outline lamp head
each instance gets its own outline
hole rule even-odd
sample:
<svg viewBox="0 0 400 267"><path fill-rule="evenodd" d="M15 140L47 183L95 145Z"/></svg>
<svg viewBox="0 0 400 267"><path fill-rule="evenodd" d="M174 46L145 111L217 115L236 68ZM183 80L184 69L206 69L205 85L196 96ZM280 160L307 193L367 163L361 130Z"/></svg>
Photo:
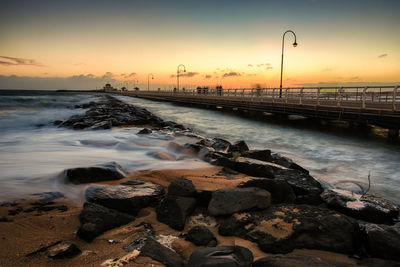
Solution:
<svg viewBox="0 0 400 267"><path fill-rule="evenodd" d="M298 45L296 41L293 43L293 47L297 47L297 45Z"/></svg>

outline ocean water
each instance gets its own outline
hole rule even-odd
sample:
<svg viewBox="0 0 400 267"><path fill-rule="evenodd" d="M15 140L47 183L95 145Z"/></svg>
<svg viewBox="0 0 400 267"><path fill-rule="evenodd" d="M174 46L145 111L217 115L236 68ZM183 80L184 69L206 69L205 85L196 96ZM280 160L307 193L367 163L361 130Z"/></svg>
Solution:
<svg viewBox="0 0 400 267"><path fill-rule="evenodd" d="M198 159L176 154L167 148L169 142L173 141L181 144L192 141L167 132L141 136L135 134L142 128L117 128L94 131L86 130L80 131L57 127L51 123L55 120L65 119L72 115L86 112L82 109L70 109L75 105L97 100L101 95L94 93L66 93L43 91L0 91L0 200L23 197L33 193L58 190L63 192L72 199L81 199L85 186L71 186L63 184L60 180L60 173L67 168L92 165L113 161L120 163L125 169L132 170L176 168L200 168L208 165ZM369 173L371 178L371 192L382 195L398 203L400 163L400 148L398 144L388 143L384 140L371 137L333 132L281 123L272 123L247 119L215 111L178 106L168 103L121 96L116 97L128 103L143 107L166 120L171 120L192 128L198 134L209 137L221 137L230 141L245 140L252 149L270 149L289 157L310 171L313 176L329 185L358 190L362 187L367 187ZM165 161L154 158L151 154L158 151L173 154L181 160L175 161Z"/></svg>

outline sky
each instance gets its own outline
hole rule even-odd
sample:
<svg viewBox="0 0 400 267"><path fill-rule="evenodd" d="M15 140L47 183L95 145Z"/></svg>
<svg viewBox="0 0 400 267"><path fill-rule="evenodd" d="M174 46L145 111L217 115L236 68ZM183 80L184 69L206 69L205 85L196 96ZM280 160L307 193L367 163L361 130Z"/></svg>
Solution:
<svg viewBox="0 0 400 267"><path fill-rule="evenodd" d="M249 0L245 1L225 0L180 1L150 0L146 1L90 0L81 1L47 0L0 0L0 89L99 89L107 82L118 87L125 85L131 88L135 84L142 88L163 88L170 89L176 86L177 65L183 64L187 71L180 74L180 85L188 88L221 85L225 88L279 87L283 33L288 30L295 31L298 46L293 48L294 37L291 33L285 34L283 86L353 85L358 84L400 84L400 21L397 14L400 9L400 0Z"/></svg>

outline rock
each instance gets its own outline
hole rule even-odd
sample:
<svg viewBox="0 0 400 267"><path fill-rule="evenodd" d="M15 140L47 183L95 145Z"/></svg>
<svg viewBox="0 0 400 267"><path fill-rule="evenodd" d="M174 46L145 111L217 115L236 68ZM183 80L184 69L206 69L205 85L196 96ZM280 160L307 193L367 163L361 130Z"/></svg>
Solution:
<svg viewBox="0 0 400 267"><path fill-rule="evenodd" d="M399 207L382 197L371 195L362 195L354 193L350 191L337 189L325 190L321 195L322 199L330 208L338 211L354 218L355 218L374 223L385 223L392 224L394 220L399 216Z"/></svg>
<svg viewBox="0 0 400 267"><path fill-rule="evenodd" d="M147 154L157 159L171 161L176 161L176 157L170 154L163 152L160 151L156 152L151 152Z"/></svg>
<svg viewBox="0 0 400 267"><path fill-rule="evenodd" d="M87 188L85 195L88 202L94 203L129 214L136 215L140 209L151 205L156 206L161 199L164 193L164 190L162 186L151 182L136 180L124 183L124 185L98 185Z"/></svg>
<svg viewBox="0 0 400 267"><path fill-rule="evenodd" d="M81 253L81 250L74 244L68 241L64 241L48 248L48 257L53 259L57 259L72 258L76 256Z"/></svg>
<svg viewBox="0 0 400 267"><path fill-rule="evenodd" d="M79 217L81 225L78 230L77 235L81 238L87 241L91 241L97 236L108 230L128 223L134 220L136 218L131 215L113 210L97 204L93 203L86 202L81 213Z"/></svg>
<svg viewBox="0 0 400 267"><path fill-rule="evenodd" d="M398 261L386 260L375 258L365 258L359 261L357 266L375 267L379 266L380 267L400 267L400 262Z"/></svg>
<svg viewBox="0 0 400 267"><path fill-rule="evenodd" d="M118 180L124 178L127 174L118 163L114 162L105 163L105 164L89 167L84 167L69 169L64 170L63 174L65 179L75 184L88 183L103 181L112 180Z"/></svg>
<svg viewBox="0 0 400 267"><path fill-rule="evenodd" d="M215 138L213 139L212 140L211 147L217 151L226 152L231 145L232 144L228 141L220 138Z"/></svg>
<svg viewBox="0 0 400 267"><path fill-rule="evenodd" d="M14 221L10 219L5 216L3 216L0 218L0 222L12 222Z"/></svg>
<svg viewBox="0 0 400 267"><path fill-rule="evenodd" d="M278 153L272 153L271 156L272 159L271 160L272 162L290 169L298 170L307 174L310 172L299 165L295 163L290 159L282 156Z"/></svg>
<svg viewBox="0 0 400 267"><path fill-rule="evenodd" d="M227 215L242 211L258 209L264 209L270 206L271 201L271 197L270 193L262 189L254 187L248 188L231 188L214 191L212 194L212 197L208 207L208 211L210 215L215 216L223 215Z"/></svg>
<svg viewBox="0 0 400 267"><path fill-rule="evenodd" d="M400 222L392 226L385 225L371 224L369 223L364 226L364 230L363 235L366 245L367 251L371 256L381 258L395 260L400 260Z"/></svg>
<svg viewBox="0 0 400 267"><path fill-rule="evenodd" d="M245 141L241 140L240 140L229 146L228 151L229 152L236 152L243 153L249 151L249 149Z"/></svg>
<svg viewBox="0 0 400 267"><path fill-rule="evenodd" d="M277 267L284 267L303 266L324 267L328 266L333 267L346 267L357 266L354 264L349 264L328 259L324 259L314 256L306 255L289 254L285 255L277 255L266 257L259 259L253 263L252 267L268 267L272 266Z"/></svg>
<svg viewBox="0 0 400 267"><path fill-rule="evenodd" d="M192 181L189 180L185 178L177 178L171 182L168 188L168 194L171 195L187 197L193 197L196 193L196 189Z"/></svg>
<svg viewBox="0 0 400 267"><path fill-rule="evenodd" d="M246 182L241 183L238 187L243 188L251 187L255 187L263 189L267 191L271 194L271 204L289 204L294 203L296 196L291 186L283 179L272 179L264 178L262 179L253 179Z"/></svg>
<svg viewBox="0 0 400 267"><path fill-rule="evenodd" d="M188 266L193 267L200 267L204 266L211 267L221 267L219 266L228 267L250 267L253 261L253 256L250 250L244 247L238 246L222 246L220 247L210 247L199 249L193 252L189 259Z"/></svg>
<svg viewBox="0 0 400 267"><path fill-rule="evenodd" d="M262 161L271 162L272 158L271 155L271 151L269 150L250 150L240 154L244 157L255 159Z"/></svg>
<svg viewBox="0 0 400 267"><path fill-rule="evenodd" d="M148 134L152 133L152 130L147 128L144 128L137 133L138 135L143 134Z"/></svg>
<svg viewBox="0 0 400 267"><path fill-rule="evenodd" d="M186 240L193 242L195 245L200 246L206 246L212 241L216 241L216 239L214 235L207 227L203 226L195 226L189 230L187 236Z"/></svg>
<svg viewBox="0 0 400 267"><path fill-rule="evenodd" d="M100 121L95 123L89 127L86 127L90 130L94 130L107 129L111 129L112 127L112 122L110 121Z"/></svg>
<svg viewBox="0 0 400 267"><path fill-rule="evenodd" d="M168 225L172 228L179 231L183 230L186 222L187 217L192 214L196 206L196 202L195 198L167 195L160 203L156 210L157 216L157 220L164 223Z"/></svg>
<svg viewBox="0 0 400 267"><path fill-rule="evenodd" d="M288 253L295 249L311 249L324 250L348 254L352 254L359 249L359 244L360 236L358 224L355 220L331 210L308 205L278 205L272 206L266 210L235 214L221 224L218 232L222 235L234 235L251 241L257 243L261 250L268 253Z"/></svg>
<svg viewBox="0 0 400 267"><path fill-rule="evenodd" d="M152 258L152 259L161 263L168 267L175 267L184 266L184 263L182 259L177 253L166 247L162 245L151 237L146 237L142 242L143 244L140 249L141 253L140 255L143 256Z"/></svg>
<svg viewBox="0 0 400 267"><path fill-rule="evenodd" d="M320 195L323 191L321 184L311 176L305 173L298 170L292 170L286 169L284 170L277 170L275 173L275 178L280 178L285 180L289 183L293 190L296 196L295 203L298 204L305 204L318 205L322 203L322 199L321 199Z"/></svg>

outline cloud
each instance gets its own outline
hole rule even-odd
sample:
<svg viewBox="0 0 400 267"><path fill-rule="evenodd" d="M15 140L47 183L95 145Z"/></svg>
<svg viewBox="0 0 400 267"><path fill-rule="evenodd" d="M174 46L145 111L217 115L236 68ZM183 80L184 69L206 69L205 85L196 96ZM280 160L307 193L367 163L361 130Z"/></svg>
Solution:
<svg viewBox="0 0 400 267"><path fill-rule="evenodd" d="M257 74L247 74L247 76L251 77L252 76L257 76Z"/></svg>
<svg viewBox="0 0 400 267"><path fill-rule="evenodd" d="M353 76L355 77L351 77L350 80L355 80L359 79L359 76Z"/></svg>
<svg viewBox="0 0 400 267"><path fill-rule="evenodd" d="M3 56L0 56L1 59L5 59L7 61L1 60L0 63L1 65L12 66L26 65L33 66L42 67L46 67L46 66L42 64L37 62L36 60L30 59L19 58Z"/></svg>
<svg viewBox="0 0 400 267"><path fill-rule="evenodd" d="M205 75L204 77L205 79L209 79L213 77L210 75Z"/></svg>
<svg viewBox="0 0 400 267"><path fill-rule="evenodd" d="M232 71L228 73L224 73L222 77L224 78L229 77L241 76L241 74L237 72Z"/></svg>
<svg viewBox="0 0 400 267"><path fill-rule="evenodd" d="M114 79L115 76L116 75L111 72L106 72L102 77L102 79Z"/></svg>
<svg viewBox="0 0 400 267"><path fill-rule="evenodd" d="M252 64L248 64L248 67L253 67L253 65Z"/></svg>
<svg viewBox="0 0 400 267"><path fill-rule="evenodd" d="M269 66L271 65L271 63L267 63L264 65Z"/></svg>
<svg viewBox="0 0 400 267"><path fill-rule="evenodd" d="M257 64L257 67L263 67L265 65L263 64Z"/></svg>
<svg viewBox="0 0 400 267"><path fill-rule="evenodd" d="M382 54L377 57L379 58L384 58L388 56L388 54L384 53L386 54Z"/></svg>
<svg viewBox="0 0 400 267"><path fill-rule="evenodd" d="M133 72L129 74L121 74L120 76L125 79L127 79L135 77L137 74L138 73Z"/></svg>
<svg viewBox="0 0 400 267"><path fill-rule="evenodd" d="M268 70L273 69L273 67L269 66L265 69Z"/></svg>
<svg viewBox="0 0 400 267"><path fill-rule="evenodd" d="M334 70L331 68L325 68L320 71L324 72L328 72Z"/></svg>
<svg viewBox="0 0 400 267"><path fill-rule="evenodd" d="M184 77L191 78L197 75L199 75L199 73L197 72L188 72L184 73L180 73L179 76L180 77ZM176 77L176 75L170 75L171 79L172 78Z"/></svg>

